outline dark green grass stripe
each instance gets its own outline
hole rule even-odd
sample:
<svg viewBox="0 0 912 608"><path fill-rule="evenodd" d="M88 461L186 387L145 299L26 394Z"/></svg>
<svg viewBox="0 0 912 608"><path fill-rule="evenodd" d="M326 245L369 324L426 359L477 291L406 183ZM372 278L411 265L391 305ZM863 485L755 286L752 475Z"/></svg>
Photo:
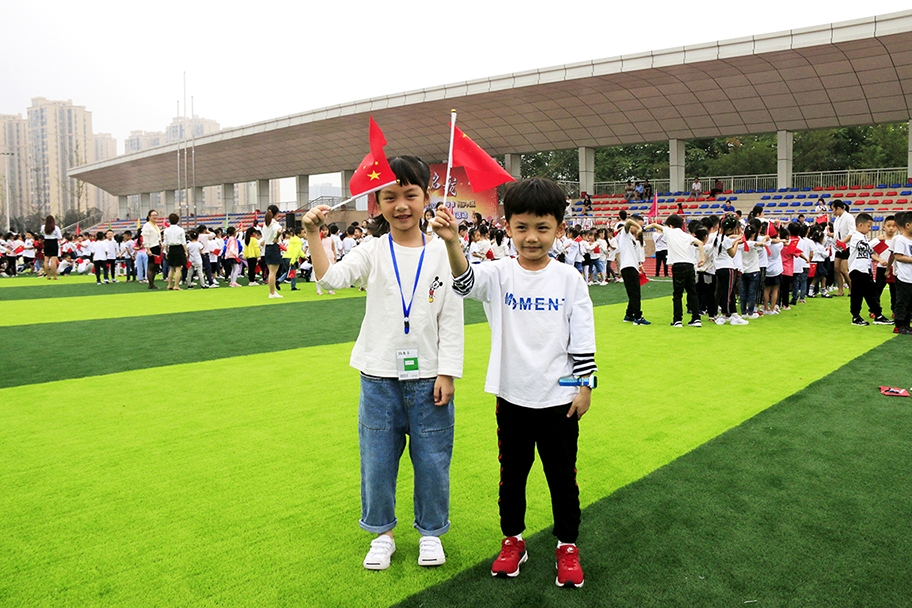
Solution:
<svg viewBox="0 0 912 608"><path fill-rule="evenodd" d="M0 367L0 388L87 376L108 374L154 366L188 363L257 352L274 352L293 348L354 341L357 337L364 312L364 297L285 304L281 306L240 308L184 313L19 326L0 327L0 342L8 353L16 353L15 365ZM626 300L622 284L605 287L592 287L591 292L595 305L606 305ZM483 308L479 302L465 301L465 324L485 323ZM649 283L644 290L644 297L660 297L670 292L670 284ZM56 291L58 287L37 287L39 289ZM150 344L154 345L154 351L147 350Z"/></svg>
<svg viewBox="0 0 912 608"><path fill-rule="evenodd" d="M87 296L96 296L102 293L130 293L148 291L148 284L136 282L125 282L123 277L119 277L118 282L111 284L96 285L95 281L80 280L80 282L71 282L66 279L53 285L39 285L7 286L0 293L0 300L24 300ZM164 281L159 282L164 286Z"/></svg>
<svg viewBox="0 0 912 608"><path fill-rule="evenodd" d="M452 606L455 597L462 606L796 606L906 606L912 586L912 497L910 492L912 452L912 399L880 396L879 384L909 387L912 381L907 368L894 365L897 360L907 360L912 341L899 336L672 463L585 509L579 545L587 578L583 589L565 590L554 586L554 537L543 533L529 538L529 560L516 580L492 579L485 562L403 602L399 606ZM492 558L500 540L491 538Z"/></svg>

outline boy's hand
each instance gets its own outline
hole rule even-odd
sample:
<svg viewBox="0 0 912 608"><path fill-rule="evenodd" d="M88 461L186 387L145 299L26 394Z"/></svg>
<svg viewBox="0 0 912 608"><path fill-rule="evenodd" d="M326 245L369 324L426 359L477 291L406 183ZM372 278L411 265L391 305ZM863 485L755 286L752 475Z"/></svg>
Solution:
<svg viewBox="0 0 912 608"><path fill-rule="evenodd" d="M567 415L568 419L575 414L579 420L588 410L591 404L591 395L592 389L584 386L580 388L580 392L578 394L573 400Z"/></svg>
<svg viewBox="0 0 912 608"><path fill-rule="evenodd" d="M446 406L453 397L455 390L453 376L439 375L436 378L434 388L434 394L435 406Z"/></svg>
<svg viewBox="0 0 912 608"><path fill-rule="evenodd" d="M327 215L331 208L327 205L319 205L312 208L306 213L302 219L302 224L307 232L311 232L312 233L318 231L320 226L326 222Z"/></svg>
<svg viewBox="0 0 912 608"><path fill-rule="evenodd" d="M458 239L458 227L459 223L449 209L442 207L437 212L436 216L430 221L430 225L436 234L445 241L453 241Z"/></svg>

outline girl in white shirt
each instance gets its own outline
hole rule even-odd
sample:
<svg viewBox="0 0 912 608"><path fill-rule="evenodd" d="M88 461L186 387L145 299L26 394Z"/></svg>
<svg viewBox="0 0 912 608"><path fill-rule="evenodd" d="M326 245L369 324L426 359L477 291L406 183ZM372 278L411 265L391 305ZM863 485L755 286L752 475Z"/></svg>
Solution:
<svg viewBox="0 0 912 608"><path fill-rule="evenodd" d="M62 237L60 229L56 225L54 215L47 215L43 231L44 243L44 250L46 270L46 275L49 280L58 280L57 270L59 251L59 241Z"/></svg>
<svg viewBox="0 0 912 608"><path fill-rule="evenodd" d="M279 244L282 232L282 228L278 221L275 219L279 212L277 205L269 205L266 212L265 220L265 224L261 231L264 256L268 270L267 282L270 290L268 298L282 298L281 294L277 294L277 287L276 282L278 270L281 263L282 254Z"/></svg>
<svg viewBox="0 0 912 608"><path fill-rule="evenodd" d="M310 209L303 219L316 279L329 289L363 285L367 292L364 320L351 357L351 365L361 372L359 415L359 441L361 454L362 528L377 535L362 565L369 570L385 570L396 547L392 534L396 525L395 503L398 463L410 428L409 450L414 470L415 526L420 534L418 562L422 567L444 564L445 556L439 537L449 529L449 473L454 430L453 378L461 376L464 350L462 302L450 285L452 278L444 239L427 239L419 224L429 200L430 169L422 160L411 156L393 158L389 163L398 182L376 193L381 215L375 239L362 243L336 265L330 265L320 242L319 229L326 221L331 207L323 205Z"/></svg>
<svg viewBox="0 0 912 608"><path fill-rule="evenodd" d="M91 243L91 252L97 286L102 284L102 271L104 276L103 283L109 283L107 257L107 247L105 237L105 233L99 231L96 235L95 241Z"/></svg>

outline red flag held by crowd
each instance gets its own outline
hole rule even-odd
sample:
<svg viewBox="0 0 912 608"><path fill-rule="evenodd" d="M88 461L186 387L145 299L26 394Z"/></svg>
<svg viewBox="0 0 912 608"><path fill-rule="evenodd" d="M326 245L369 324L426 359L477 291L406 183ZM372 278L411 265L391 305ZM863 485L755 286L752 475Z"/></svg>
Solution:
<svg viewBox="0 0 912 608"><path fill-rule="evenodd" d="M472 190L478 192L496 187L507 182L516 180L508 173L489 155L457 127L454 127L454 134L452 166L456 167L460 166L464 167Z"/></svg>
<svg viewBox="0 0 912 608"><path fill-rule="evenodd" d="M379 127L370 116L370 151L364 158L352 176L349 185L352 197L356 197L396 183L397 180L388 162L383 149L387 143Z"/></svg>

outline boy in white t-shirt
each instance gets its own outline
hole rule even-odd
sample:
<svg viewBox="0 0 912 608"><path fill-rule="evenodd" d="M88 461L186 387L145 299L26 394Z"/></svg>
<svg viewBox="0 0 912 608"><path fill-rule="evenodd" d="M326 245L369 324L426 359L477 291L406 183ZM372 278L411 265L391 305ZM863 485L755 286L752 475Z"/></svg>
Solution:
<svg viewBox="0 0 912 608"><path fill-rule="evenodd" d="M492 576L515 577L528 557L522 534L525 528L526 484L537 446L550 489L555 533L558 539L556 585L564 587L582 587L584 580L576 545L581 514L576 476L576 458L580 419L590 407L591 391L596 386L595 339L593 311L588 289L579 273L567 264L561 264L548 255L564 215L564 192L551 180L533 178L508 186L503 200L508 233L514 242L518 256L480 265L467 265L459 245L456 218L443 208L432 222L435 231L446 243L451 270L455 278L453 288L459 295L482 301L493 334L485 391L496 395L500 470L499 503L501 528L504 535L501 552L492 565Z"/></svg>
<svg viewBox="0 0 912 608"><path fill-rule="evenodd" d="M663 232L668 250L668 264L672 266L673 289L673 316L672 327L682 327L683 311L683 294L687 293L687 307L691 314L691 320L687 325L693 327L701 327L700 308L696 288L696 269L693 262L694 258L694 248L696 248L699 260L697 267L702 267L704 263L704 254L703 243L692 235L683 231L684 221L680 215L672 214L666 220L665 225L655 223L647 225L644 229L652 228Z"/></svg>
<svg viewBox="0 0 912 608"><path fill-rule="evenodd" d="M188 260L191 266L187 273L186 284L188 288L193 288L194 275L197 279L201 288L208 288L209 284L206 280L204 272L203 257L204 245L199 239L199 233L195 230L190 230L188 234L189 241L187 245Z"/></svg>
<svg viewBox="0 0 912 608"><path fill-rule="evenodd" d="M856 224L848 244L849 257L848 262L849 277L851 282L850 309L852 316L852 325L865 326L870 324L860 316L863 301L867 302L868 307L874 316L874 323L880 325L892 325L892 321L883 316L880 302L876 299L875 286L871 276L872 260L878 261L880 257L875 254L867 239L873 223L873 217L866 213L861 213L856 216Z"/></svg>
<svg viewBox="0 0 912 608"><path fill-rule="evenodd" d="M893 247L893 270L895 278L895 303L894 307L895 323L894 333L906 335L912 334L910 327L910 310L912 310L912 212L900 212L894 217L898 232L894 238Z"/></svg>

